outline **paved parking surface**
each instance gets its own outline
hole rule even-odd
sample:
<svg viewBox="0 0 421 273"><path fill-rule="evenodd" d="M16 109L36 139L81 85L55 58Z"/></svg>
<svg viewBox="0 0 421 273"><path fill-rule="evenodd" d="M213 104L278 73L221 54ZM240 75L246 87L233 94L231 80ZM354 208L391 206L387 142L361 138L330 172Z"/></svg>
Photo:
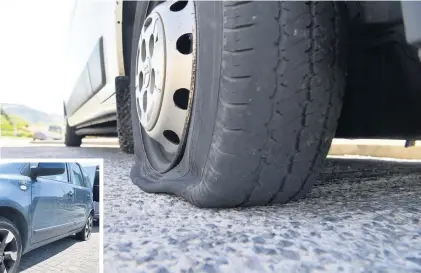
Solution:
<svg viewBox="0 0 421 273"><path fill-rule="evenodd" d="M1 148L2 158L40 157L61 158L79 157L104 158L105 195L104 206L104 272L148 272L165 273L180 272L187 273L204 272L208 273L227 272L375 272L421 272L421 162L391 162L368 159L328 159L314 189L302 200L287 205L241 209L216 210L195 208L177 197L144 193L130 182L129 173L134 161L133 156L124 154L115 148L87 148L27 147L23 148Z"/></svg>
<svg viewBox="0 0 421 273"><path fill-rule="evenodd" d="M29 252L25 254L22 258L20 267L21 273L56 273L60 272L65 273L99 273L99 237L98 226L94 226L93 232L91 236L90 240L82 242L77 240L74 236L68 237Z"/></svg>

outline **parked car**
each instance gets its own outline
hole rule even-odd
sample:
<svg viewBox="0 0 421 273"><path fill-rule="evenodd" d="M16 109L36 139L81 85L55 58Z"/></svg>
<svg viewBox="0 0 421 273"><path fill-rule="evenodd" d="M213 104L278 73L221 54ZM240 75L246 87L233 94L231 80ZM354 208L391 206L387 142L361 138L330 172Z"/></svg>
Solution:
<svg viewBox="0 0 421 273"><path fill-rule="evenodd" d="M63 134L61 126L55 125L50 125L48 128L49 135L51 139L56 140L61 140L62 138L62 134Z"/></svg>
<svg viewBox="0 0 421 273"><path fill-rule="evenodd" d="M310 189L327 155L333 138L407 139L409 144L421 137L421 65L417 53L421 45L421 30L419 26L420 2L410 1L320 1L244 1L90 1L76 0L69 35L69 75L75 82L73 90L65 95L64 110L67 123L65 141L66 146L80 146L85 135L118 135L122 151L136 154L136 163L131 173L133 182L145 191L171 193L182 197L199 207L231 207L276 204L299 199Z"/></svg>
<svg viewBox="0 0 421 273"><path fill-rule="evenodd" d="M100 178L100 169L99 165L84 165L83 167L86 171L89 178L93 194L94 212L94 219L95 221L99 221L100 213L99 205L100 199L100 182L99 184Z"/></svg>
<svg viewBox="0 0 421 273"><path fill-rule="evenodd" d="M79 164L75 163L58 163L32 162L28 163L0 163L0 272L14 273L18 271L21 255L31 250L73 234L80 240L84 241L89 240L91 235L94 211L93 207L92 192Z"/></svg>
<svg viewBox="0 0 421 273"><path fill-rule="evenodd" d="M48 137L44 132L40 131L36 131L35 133L34 131L33 138L34 142L36 140L47 140L48 138Z"/></svg>
<svg viewBox="0 0 421 273"><path fill-rule="evenodd" d="M48 126L48 130L46 127L44 130L40 129L34 132L33 136L33 140L49 140L47 139L54 140L61 140L63 132L61 127L56 125L52 125Z"/></svg>

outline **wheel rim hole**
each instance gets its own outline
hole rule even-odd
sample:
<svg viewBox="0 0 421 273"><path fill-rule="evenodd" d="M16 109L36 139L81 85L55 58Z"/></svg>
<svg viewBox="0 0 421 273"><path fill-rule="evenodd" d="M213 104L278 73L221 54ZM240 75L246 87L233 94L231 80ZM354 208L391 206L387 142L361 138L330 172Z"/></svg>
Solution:
<svg viewBox="0 0 421 273"><path fill-rule="evenodd" d="M149 49L150 57L154 56L153 55L154 49L154 35L151 35L149 41Z"/></svg>
<svg viewBox="0 0 421 273"><path fill-rule="evenodd" d="M137 50L136 60L137 58L136 67L136 71L140 71L138 70L139 68L139 63L138 59L139 61L139 57L141 49L139 47Z"/></svg>
<svg viewBox="0 0 421 273"><path fill-rule="evenodd" d="M189 90L184 88L182 88L175 91L173 96L173 100L176 106L181 109L186 110L187 110L188 106L189 96Z"/></svg>
<svg viewBox="0 0 421 273"><path fill-rule="evenodd" d="M155 85L155 71L156 70L152 69L150 83L150 93L153 94Z"/></svg>
<svg viewBox="0 0 421 273"><path fill-rule="evenodd" d="M143 63L146 59L146 44L144 39L142 42L141 51L141 55L142 61Z"/></svg>
<svg viewBox="0 0 421 273"><path fill-rule="evenodd" d="M147 109L147 92L144 92L143 98L142 99L143 105L143 109L146 113Z"/></svg>
<svg viewBox="0 0 421 273"><path fill-rule="evenodd" d="M174 131L170 130L165 130L163 133L164 137L170 142L176 145L178 145L180 142L180 140L178 136Z"/></svg>
<svg viewBox="0 0 421 273"><path fill-rule="evenodd" d="M136 99L136 104L137 108L138 112L137 110L139 116L139 120L140 118L141 120L142 112L140 105L139 98Z"/></svg>
<svg viewBox="0 0 421 273"><path fill-rule="evenodd" d="M177 2L171 5L170 8L171 11L176 12L183 10L187 5L188 1L177 1Z"/></svg>
<svg viewBox="0 0 421 273"><path fill-rule="evenodd" d="M176 43L176 47L178 51L182 54L186 55L192 53L192 34L190 33L186 33L179 37Z"/></svg>
<svg viewBox="0 0 421 273"><path fill-rule="evenodd" d="M138 80L139 80L139 88L141 91L143 84L144 81L143 76L143 72L140 72Z"/></svg>
<svg viewBox="0 0 421 273"><path fill-rule="evenodd" d="M152 21L152 18L148 17L150 18L147 18L144 24L144 31L149 27Z"/></svg>

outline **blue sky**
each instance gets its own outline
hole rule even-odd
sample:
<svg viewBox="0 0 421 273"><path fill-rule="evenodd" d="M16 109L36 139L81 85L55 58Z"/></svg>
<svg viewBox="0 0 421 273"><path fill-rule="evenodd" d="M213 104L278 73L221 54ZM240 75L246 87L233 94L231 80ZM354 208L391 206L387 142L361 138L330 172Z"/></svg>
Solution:
<svg viewBox="0 0 421 273"><path fill-rule="evenodd" d="M25 1L2 1L0 12L0 32L2 37L0 45L0 103L16 103L23 104L48 113L62 114L63 110L62 94L65 89L72 85L66 81L66 66L65 57L66 35L69 27L70 17L74 4L74 0L44 0L38 1L27 0Z"/></svg>

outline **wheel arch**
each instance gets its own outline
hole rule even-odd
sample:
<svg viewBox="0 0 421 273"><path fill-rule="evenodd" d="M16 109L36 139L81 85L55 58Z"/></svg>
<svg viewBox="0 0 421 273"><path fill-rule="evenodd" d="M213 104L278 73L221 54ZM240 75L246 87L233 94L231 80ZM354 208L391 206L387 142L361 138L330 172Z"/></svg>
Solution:
<svg viewBox="0 0 421 273"><path fill-rule="evenodd" d="M136 1L123 1L122 10L122 26L121 33L122 31L123 58L124 68L126 77L130 75L130 56L132 44L133 27L134 23L136 9L137 3Z"/></svg>
<svg viewBox="0 0 421 273"><path fill-rule="evenodd" d="M23 251L24 252L28 245L29 229L28 222L22 213L18 210L14 208L6 206L0 206L0 216L5 218L9 220L15 224L19 230L22 241L22 245Z"/></svg>

